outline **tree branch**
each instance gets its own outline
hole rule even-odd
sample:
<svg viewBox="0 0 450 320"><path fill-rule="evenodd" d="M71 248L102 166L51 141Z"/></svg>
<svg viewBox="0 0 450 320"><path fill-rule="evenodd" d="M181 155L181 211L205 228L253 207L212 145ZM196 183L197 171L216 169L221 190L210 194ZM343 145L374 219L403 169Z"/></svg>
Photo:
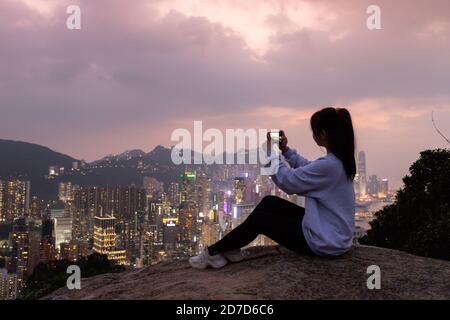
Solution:
<svg viewBox="0 0 450 320"><path fill-rule="evenodd" d="M446 140L447 143L450 144L450 140L438 129L435 123L434 118L434 111L432 111L432 122L435 129L440 136L445 140Z"/></svg>

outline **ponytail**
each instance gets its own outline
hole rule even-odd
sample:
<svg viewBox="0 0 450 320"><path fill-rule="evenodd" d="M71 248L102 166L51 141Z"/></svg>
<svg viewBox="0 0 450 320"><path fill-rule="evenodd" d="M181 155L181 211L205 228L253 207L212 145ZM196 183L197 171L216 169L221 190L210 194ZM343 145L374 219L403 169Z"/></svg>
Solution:
<svg viewBox="0 0 450 320"><path fill-rule="evenodd" d="M342 161L348 179L353 180L356 173L356 163L354 154L355 146L354 132L351 117L349 111L344 108L325 108L313 114L310 121L313 132L317 137L322 130L326 131L330 151L338 158Z"/></svg>

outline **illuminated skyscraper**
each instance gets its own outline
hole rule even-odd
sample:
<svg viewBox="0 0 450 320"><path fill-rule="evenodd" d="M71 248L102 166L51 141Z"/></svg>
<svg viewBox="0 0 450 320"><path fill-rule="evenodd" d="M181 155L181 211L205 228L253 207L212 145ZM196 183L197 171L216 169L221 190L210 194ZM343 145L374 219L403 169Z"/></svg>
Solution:
<svg viewBox="0 0 450 320"><path fill-rule="evenodd" d="M389 190L388 179L382 179L380 183L380 189L379 196L384 198L388 196Z"/></svg>
<svg viewBox="0 0 450 320"><path fill-rule="evenodd" d="M162 220L163 226L163 236L164 250L167 251L172 251L176 250L180 239L180 229L179 222L177 218L165 218Z"/></svg>
<svg viewBox="0 0 450 320"><path fill-rule="evenodd" d="M0 300L14 300L17 298L18 288L17 275L14 273L8 273L6 268L0 268Z"/></svg>
<svg viewBox="0 0 450 320"><path fill-rule="evenodd" d="M33 196L31 200L30 209L30 216L35 219L40 219L42 218L41 214L43 213L45 209L44 202L39 200L37 196Z"/></svg>
<svg viewBox="0 0 450 320"><path fill-rule="evenodd" d="M185 171L184 173L180 174L181 180L181 188L180 192L181 196L181 203L192 202L190 203L196 204L198 199L196 187L196 175L195 171Z"/></svg>
<svg viewBox="0 0 450 320"><path fill-rule="evenodd" d="M11 235L12 249L12 256L14 260L14 263L17 276L18 290L20 294L25 285L25 283L28 273L29 246L29 234L28 227L26 223L25 217L21 217L14 220L13 227Z"/></svg>
<svg viewBox="0 0 450 320"><path fill-rule="evenodd" d="M118 250L116 247L115 218L111 216L105 215L107 216L95 216L94 233L94 239L93 250L94 252L107 255L108 259L113 261L121 265L126 265L126 254L125 250Z"/></svg>
<svg viewBox="0 0 450 320"><path fill-rule="evenodd" d="M237 177L233 179L234 185L234 190L235 202L236 204L240 204L244 201L245 189L246 188L245 179L244 177Z"/></svg>
<svg viewBox="0 0 450 320"><path fill-rule="evenodd" d="M75 192L79 187L75 185L70 182L60 182L58 188L59 186L59 190L58 196L60 201L67 202L73 201L74 199Z"/></svg>
<svg viewBox="0 0 450 320"><path fill-rule="evenodd" d="M177 207L178 206L179 206L181 200L180 197L180 187L178 183L176 182L172 182L169 187L169 200L172 205Z"/></svg>
<svg viewBox="0 0 450 320"><path fill-rule="evenodd" d="M12 222L15 218L24 216L28 215L29 211L30 203L30 181L11 180L6 181L0 181L0 222Z"/></svg>
<svg viewBox="0 0 450 320"><path fill-rule="evenodd" d="M211 221L206 223L202 224L201 231L202 229L201 236L201 249L205 247L213 244L219 240L220 238L221 233L221 229L219 223L215 223Z"/></svg>
<svg viewBox="0 0 450 320"><path fill-rule="evenodd" d="M198 218L198 211L197 206L192 203L188 202L182 202L179 209L179 221L181 232L180 242L182 246L185 250L186 255L191 255L196 253L197 243L199 236L198 226L197 222Z"/></svg>
<svg viewBox="0 0 450 320"><path fill-rule="evenodd" d="M196 189L198 198L197 203L198 203L199 211L205 214L209 212L210 206L210 182L208 178L205 174L199 174L201 175L197 175L196 185Z"/></svg>
<svg viewBox="0 0 450 320"><path fill-rule="evenodd" d="M99 204L98 189L99 188L91 187L89 188L81 188L75 191L74 199L73 222L72 229L73 227L73 238L78 239L82 239L86 240L92 237L93 233L94 216L97 214L97 209Z"/></svg>
<svg viewBox="0 0 450 320"><path fill-rule="evenodd" d="M149 229L145 232L140 249L140 258L144 266L154 264L159 262L158 257L158 252L163 250L163 238L162 232L158 235L158 227L155 225L149 225ZM160 240L158 241L159 236Z"/></svg>
<svg viewBox="0 0 450 320"><path fill-rule="evenodd" d="M59 217L54 219L54 224L55 246L58 251L59 250L61 249L60 246L63 243L68 243L71 239L72 241L72 218L70 217Z"/></svg>
<svg viewBox="0 0 450 320"><path fill-rule="evenodd" d="M197 222L199 217L199 190L196 178L197 177L196 172L190 171L186 171L180 175L181 179L181 203L179 207L179 221L181 237L180 238L180 244L185 254L189 256L197 252L197 242L201 232L200 227Z"/></svg>
<svg viewBox="0 0 450 320"><path fill-rule="evenodd" d="M73 218L74 221L73 226L75 238L88 238L92 237L94 225L94 216L101 216L100 209L104 215L114 216L117 223L123 223L129 221L133 221L135 212L145 211L147 207L147 199L145 189L139 188L135 186L124 187L118 186L108 186L104 187L99 187L81 188L75 191L74 201Z"/></svg>
<svg viewBox="0 0 450 320"><path fill-rule="evenodd" d="M165 216L170 214L171 210L170 204L151 201L150 203L149 201L149 223L152 224L158 224Z"/></svg>
<svg viewBox="0 0 450 320"><path fill-rule="evenodd" d="M359 189L359 196L365 196L367 192L367 186L366 188L367 183L366 176L366 161L365 152L361 150L358 154L358 169Z"/></svg>

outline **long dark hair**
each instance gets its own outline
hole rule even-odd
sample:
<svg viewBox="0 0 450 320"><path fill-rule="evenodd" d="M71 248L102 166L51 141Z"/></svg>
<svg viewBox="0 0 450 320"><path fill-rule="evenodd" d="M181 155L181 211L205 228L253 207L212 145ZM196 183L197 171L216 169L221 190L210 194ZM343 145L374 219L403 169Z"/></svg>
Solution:
<svg viewBox="0 0 450 320"><path fill-rule="evenodd" d="M349 111L344 108L336 108L328 107L314 113L310 120L311 128L315 136L318 137L323 129L326 132L330 151L338 158L342 161L345 170L348 178L349 179L353 180L356 174L355 149L355 141L353 127L351 117Z"/></svg>

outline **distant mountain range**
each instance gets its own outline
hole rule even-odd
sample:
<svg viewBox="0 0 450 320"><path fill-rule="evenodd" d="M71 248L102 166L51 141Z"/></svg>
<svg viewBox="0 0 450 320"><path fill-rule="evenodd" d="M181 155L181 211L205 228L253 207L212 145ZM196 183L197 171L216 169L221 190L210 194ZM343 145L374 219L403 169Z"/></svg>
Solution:
<svg viewBox="0 0 450 320"><path fill-rule="evenodd" d="M109 155L99 160L94 161L93 164L100 163L104 161L120 161L124 160L125 161L129 160L133 158L141 158L145 156L146 154L145 152L139 149L136 149L132 150L128 150L120 154L116 155Z"/></svg>
<svg viewBox="0 0 450 320"><path fill-rule="evenodd" d="M46 199L56 198L58 190L58 182L69 181L83 186L106 185L142 185L143 176L152 176L166 183L176 180L177 174L184 168L174 165L171 160L171 150L162 146L158 146L149 153L139 150L127 151L118 155L110 155L86 165L86 168L80 171L72 170L73 163L79 160L52 150L46 147L35 144L25 142L0 139L0 179L6 180L10 178L31 180L31 194ZM65 167L65 173L52 179L47 178L50 166Z"/></svg>
<svg viewBox="0 0 450 320"><path fill-rule="evenodd" d="M43 146L25 142L0 139L0 179L7 179L11 178L31 180L31 194L44 199L53 199L57 197L58 189L58 183L68 181L83 186L118 185L132 185L141 186L145 176L151 176L163 182L167 188L172 181L179 181L179 173L186 169L191 170L199 169L201 165L175 165L171 158L171 149L158 145L151 151L147 153L139 149L129 150L116 155L109 155L100 159L87 164L80 170L71 170L74 162L81 162L79 160L52 150ZM64 174L48 179L49 170L50 166L64 167ZM217 165L211 165L210 170L218 170ZM194 159L194 152L192 151L192 159ZM236 160L236 153L233 158Z"/></svg>

